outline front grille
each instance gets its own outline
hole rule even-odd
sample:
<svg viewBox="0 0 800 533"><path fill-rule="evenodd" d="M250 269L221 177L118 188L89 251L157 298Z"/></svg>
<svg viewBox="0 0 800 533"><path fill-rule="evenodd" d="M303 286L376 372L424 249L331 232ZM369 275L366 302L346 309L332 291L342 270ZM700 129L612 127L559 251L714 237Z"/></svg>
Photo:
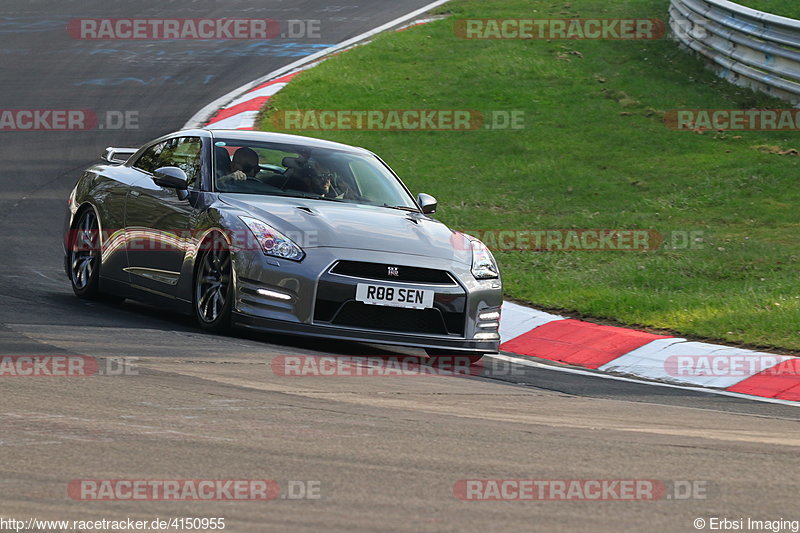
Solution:
<svg viewBox="0 0 800 533"><path fill-rule="evenodd" d="M387 331L408 332L432 334L447 334L447 329L439 309L432 309L418 310L367 305L359 302L350 302L344 305L332 322L337 325L382 330Z"/></svg>
<svg viewBox="0 0 800 533"><path fill-rule="evenodd" d="M335 325L385 331L408 332L428 334L442 334L463 335L465 318L464 313L443 311L438 308L422 309L411 309L383 306L370 305L352 300L344 303L321 299L317 299L314 316L315 322L327 322Z"/></svg>
<svg viewBox="0 0 800 533"><path fill-rule="evenodd" d="M337 312L343 305L341 301L336 301L318 298L315 303L314 316L314 322L331 322Z"/></svg>
<svg viewBox="0 0 800 533"><path fill-rule="evenodd" d="M456 285L455 281L446 271L416 267L352 261L339 261L329 272L336 274L375 280L388 281L397 281L417 283ZM397 277L389 274L390 267L397 270Z"/></svg>
<svg viewBox="0 0 800 533"><path fill-rule="evenodd" d="M319 324L389 332L465 336L467 296L464 288L460 285L445 271L413 267L398 267L398 277L387 278L387 264L348 261L339 261L319 279L312 322ZM436 285L427 289L435 292L432 309L416 309L366 304L355 300L358 284L365 279L378 283L386 281Z"/></svg>

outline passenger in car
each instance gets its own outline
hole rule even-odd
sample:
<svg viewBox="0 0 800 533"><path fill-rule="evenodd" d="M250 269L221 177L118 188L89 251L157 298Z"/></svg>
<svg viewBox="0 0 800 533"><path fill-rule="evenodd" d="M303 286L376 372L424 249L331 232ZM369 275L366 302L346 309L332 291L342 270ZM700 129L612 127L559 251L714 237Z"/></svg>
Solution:
<svg viewBox="0 0 800 533"><path fill-rule="evenodd" d="M307 192L333 198L336 197L341 198L345 196L345 190L339 191L334 184L338 174L330 168L325 162L314 158L310 158L301 166L294 167L290 166L287 172L288 177L283 188L303 192Z"/></svg>
<svg viewBox="0 0 800 533"><path fill-rule="evenodd" d="M217 178L230 174L231 170L231 157L227 150L221 146L214 146L214 162L215 174Z"/></svg>

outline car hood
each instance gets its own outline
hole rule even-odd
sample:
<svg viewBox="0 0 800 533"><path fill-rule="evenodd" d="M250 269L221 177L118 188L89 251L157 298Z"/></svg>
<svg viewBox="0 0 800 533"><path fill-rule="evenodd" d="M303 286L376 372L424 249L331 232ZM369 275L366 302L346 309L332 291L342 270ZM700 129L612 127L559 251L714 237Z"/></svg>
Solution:
<svg viewBox="0 0 800 533"><path fill-rule="evenodd" d="M471 251L463 242L459 235L440 222L419 214L375 206L310 199L244 194L223 193L219 195L221 201L265 222L290 237L300 236L302 241L297 243L306 248L329 247L401 253L431 257L471 264Z"/></svg>

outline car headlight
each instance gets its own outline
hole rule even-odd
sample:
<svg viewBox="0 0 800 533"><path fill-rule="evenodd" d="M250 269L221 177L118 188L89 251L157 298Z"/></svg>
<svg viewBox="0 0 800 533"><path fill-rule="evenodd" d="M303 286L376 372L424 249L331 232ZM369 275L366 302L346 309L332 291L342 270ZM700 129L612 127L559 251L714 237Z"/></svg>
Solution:
<svg viewBox="0 0 800 533"><path fill-rule="evenodd" d="M471 270L473 275L476 279L490 279L499 277L499 269L495 260L491 252L486 245L479 240L466 235L470 242L472 251L472 266Z"/></svg>
<svg viewBox="0 0 800 533"><path fill-rule="evenodd" d="M290 239L283 234L262 221L251 217L241 216L240 218L248 227L256 238L264 254L280 258L301 261L305 256L305 252L296 244Z"/></svg>

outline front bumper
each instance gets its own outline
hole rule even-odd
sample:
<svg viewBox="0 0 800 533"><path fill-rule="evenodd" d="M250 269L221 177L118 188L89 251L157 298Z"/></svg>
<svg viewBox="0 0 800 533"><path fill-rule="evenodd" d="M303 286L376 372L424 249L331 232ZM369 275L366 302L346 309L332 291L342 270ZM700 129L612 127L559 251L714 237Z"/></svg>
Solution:
<svg viewBox="0 0 800 533"><path fill-rule="evenodd" d="M481 321L478 314L499 311L502 301L501 280L475 280L468 265L442 259L393 253L335 248L316 248L307 250L307 257L300 263L277 259L252 251L234 252L236 297L233 322L235 326L272 332L414 347L481 353L493 353L499 350L498 320ZM434 308L422 311L366 305L355 301L357 283L366 283L397 287L418 288L434 291ZM396 281L366 276L340 274L340 261L396 266L403 271L424 269L447 274L448 282Z"/></svg>
<svg viewBox="0 0 800 533"><path fill-rule="evenodd" d="M335 326L295 323L252 316L239 313L233 313L233 326L267 332L362 342L367 342L419 348L432 348L462 352L471 352L483 354L492 353L497 353L499 348L499 341L480 341L434 336L414 335L406 333L397 333L344 328Z"/></svg>

